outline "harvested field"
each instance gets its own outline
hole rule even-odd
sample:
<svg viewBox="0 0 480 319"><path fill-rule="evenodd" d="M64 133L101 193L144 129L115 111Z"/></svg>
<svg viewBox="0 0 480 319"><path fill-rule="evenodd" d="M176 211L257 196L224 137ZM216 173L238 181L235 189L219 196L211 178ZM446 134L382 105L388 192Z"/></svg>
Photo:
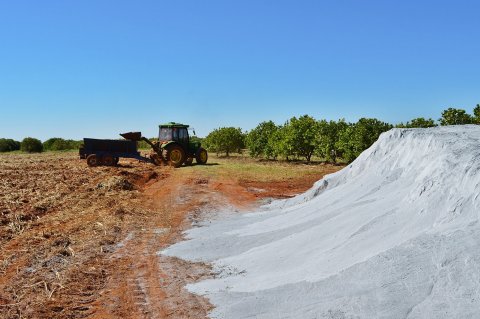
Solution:
<svg viewBox="0 0 480 319"><path fill-rule="evenodd" d="M2 314L4 318L61 317L77 318L90 316L91 303L105 284L108 276L106 272L107 257L118 249L118 244L126 235L127 230L145 221L152 212L142 205L141 190L150 179L158 180L167 177L167 173L161 172L145 164L126 165L116 168L103 167L91 170L72 153L34 155L2 155L0 165L0 252L1 268L0 287Z"/></svg>
<svg viewBox="0 0 480 319"><path fill-rule="evenodd" d="M203 318L211 307L207 300L191 294L184 289L185 284L210 276L209 268L202 264L190 264L175 258L158 256L157 252L182 238L182 232L209 212L228 205L240 209L256 205L261 198L291 196L307 189L326 173L338 170L341 166L321 165L296 165L210 158L210 165L180 168L158 167L136 161L121 161L119 166L90 168L72 152L28 155L24 154L0 155L0 318Z"/></svg>

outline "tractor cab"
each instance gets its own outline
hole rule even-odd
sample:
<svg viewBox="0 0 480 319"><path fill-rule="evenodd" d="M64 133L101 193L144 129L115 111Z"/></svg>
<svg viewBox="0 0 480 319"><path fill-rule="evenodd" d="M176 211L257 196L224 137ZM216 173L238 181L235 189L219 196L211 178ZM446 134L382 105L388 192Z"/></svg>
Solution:
<svg viewBox="0 0 480 319"><path fill-rule="evenodd" d="M188 125L184 125L171 122L173 123L171 123L160 125L159 137L159 141L162 142L174 141L179 142L187 142L188 144L189 138L188 129Z"/></svg>
<svg viewBox="0 0 480 319"><path fill-rule="evenodd" d="M194 152L201 146L199 145L190 145L190 139L188 129L188 125L177 123L171 122L169 123L160 125L159 134L159 139L160 144L179 143L182 147L188 153L189 149Z"/></svg>
<svg viewBox="0 0 480 319"><path fill-rule="evenodd" d="M191 142L188 130L189 126L181 123L169 122L170 123L163 124L159 126L159 143L161 148L166 151L165 157L172 165L177 167L183 164L190 165L195 157L198 164L205 164L208 157L207 153L201 146L199 142Z"/></svg>

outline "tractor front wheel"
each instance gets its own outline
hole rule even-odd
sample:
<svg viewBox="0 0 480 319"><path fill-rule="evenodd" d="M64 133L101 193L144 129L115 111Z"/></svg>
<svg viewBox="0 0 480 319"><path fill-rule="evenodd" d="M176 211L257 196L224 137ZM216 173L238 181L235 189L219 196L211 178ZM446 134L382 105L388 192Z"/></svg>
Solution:
<svg viewBox="0 0 480 319"><path fill-rule="evenodd" d="M199 148L196 155L196 161L197 163L202 165L207 163L208 157L208 155L207 151L203 148Z"/></svg>
<svg viewBox="0 0 480 319"><path fill-rule="evenodd" d="M169 164L177 168L181 166L185 161L186 157L184 150L178 145L173 145L167 149L166 157Z"/></svg>
<svg viewBox="0 0 480 319"><path fill-rule="evenodd" d="M193 161L193 157L188 157L185 161L185 165L188 166L192 165Z"/></svg>

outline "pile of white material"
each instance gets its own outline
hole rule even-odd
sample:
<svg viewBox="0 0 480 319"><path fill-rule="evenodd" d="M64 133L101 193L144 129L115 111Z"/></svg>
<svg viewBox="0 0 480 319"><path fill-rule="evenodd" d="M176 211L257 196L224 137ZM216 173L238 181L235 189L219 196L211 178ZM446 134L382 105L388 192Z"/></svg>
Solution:
<svg viewBox="0 0 480 319"><path fill-rule="evenodd" d="M395 129L381 135L380 139L348 167L317 182L311 190L292 199L274 202L257 212L239 215L230 214L223 219L188 231L188 240L173 246L161 253L194 261L212 262L219 274L216 278L188 286L190 291L207 296L216 307L210 315L215 318L480 318L480 126L454 126L427 129Z"/></svg>

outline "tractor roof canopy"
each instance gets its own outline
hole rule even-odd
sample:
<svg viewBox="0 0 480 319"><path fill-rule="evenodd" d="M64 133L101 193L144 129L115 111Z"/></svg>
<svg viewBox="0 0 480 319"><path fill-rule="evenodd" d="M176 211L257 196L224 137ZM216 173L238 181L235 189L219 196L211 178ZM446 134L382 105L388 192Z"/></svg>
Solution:
<svg viewBox="0 0 480 319"><path fill-rule="evenodd" d="M161 124L158 126L161 128L187 128L190 126L184 124L172 122L167 122L169 123Z"/></svg>

